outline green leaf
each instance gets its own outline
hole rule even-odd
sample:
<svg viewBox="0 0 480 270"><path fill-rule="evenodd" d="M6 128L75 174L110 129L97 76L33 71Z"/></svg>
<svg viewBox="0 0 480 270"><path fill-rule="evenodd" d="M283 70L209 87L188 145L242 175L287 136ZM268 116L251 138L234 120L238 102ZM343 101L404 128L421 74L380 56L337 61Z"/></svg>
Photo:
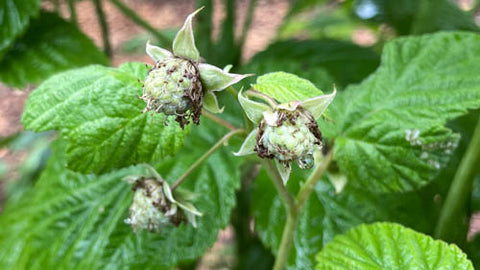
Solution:
<svg viewBox="0 0 480 270"><path fill-rule="evenodd" d="M398 39L385 45L381 67L361 84L349 87L346 91L338 95L329 108L330 116L334 121L334 125L325 122L321 124L321 129L326 137L335 138L335 157L341 170L353 184L369 190L380 192L405 191L417 189L432 180L445 165L458 142L459 136L444 126L447 121L466 113L468 109L478 108L480 104L480 77L471 75L480 71L480 38L477 34L449 32L423 36Z"/></svg>
<svg viewBox="0 0 480 270"><path fill-rule="evenodd" d="M281 103L285 103L291 101L298 100L300 101L315 97L324 94L315 85L308 80L301 78L297 75L284 72L272 72L258 77L256 84L252 85L253 89L268 95L274 98Z"/></svg>
<svg viewBox="0 0 480 270"><path fill-rule="evenodd" d="M2 0L0 3L0 21L2 26L0 28L0 59L1 59L6 50L12 45L16 38L22 34L25 30L29 24L31 17L36 16L40 8L40 0L24 0L20 1L14 0Z"/></svg>
<svg viewBox="0 0 480 270"><path fill-rule="evenodd" d="M347 183L342 192L337 193L334 187L325 176L317 185L314 192L309 198L301 215L295 233L295 238L287 269L313 269L315 264L315 254L319 252L323 245L331 241L336 235L344 233L351 228L360 224L378 221L387 221L398 222L425 233L432 233L434 229L440 207L438 197L444 195L436 187L432 185L419 191L395 194L376 194L353 186ZM255 219L255 228L258 232L262 242L276 254L281 239L286 216L283 205L266 173L262 171L255 181L255 188L252 197L252 208ZM291 193L298 193L299 186L308 176L307 172L293 168L287 187Z"/></svg>
<svg viewBox="0 0 480 270"><path fill-rule="evenodd" d="M457 269L474 270L472 263L468 260L466 256L457 246L448 244L399 225L391 223L377 223L369 225L361 225L351 230L344 235L338 236L330 243L318 254L317 259L318 264L315 269L320 270L341 270L339 269L352 270L389 269L396 270L431 269Z"/></svg>
<svg viewBox="0 0 480 270"><path fill-rule="evenodd" d="M132 167L101 176L79 174L65 169L64 149L56 148L55 157L50 160L48 168L44 173L32 192L19 203L12 205L0 215L0 269L7 269L47 269L172 269L180 262L192 261L200 256L216 241L219 230L227 225L231 211L235 203L235 191L240 185L238 163L231 155L232 148L228 147L217 151L180 186L184 189L191 191L198 195L194 202L195 207L204 214L197 218L197 229L185 224L165 228L161 233L150 233L146 231L133 232L131 227L124 222L128 215L128 208L132 202L132 188L122 178L128 175L142 173L146 169L142 166ZM202 125L197 132L197 136L189 138L184 149L174 158L166 159L156 166L159 173L171 183L179 176L205 151L219 139L224 131L220 130L206 119L202 119Z"/></svg>
<svg viewBox="0 0 480 270"><path fill-rule="evenodd" d="M266 50L256 54L248 64L241 69L242 72L247 73L263 74L268 72L283 71L296 74L311 81L319 88L328 92L331 88L333 83L340 87L353 83L359 82L376 69L379 63L379 59L378 55L369 49L361 47L352 43L334 40L324 39L322 40L284 41L275 43L269 46Z"/></svg>
<svg viewBox="0 0 480 270"><path fill-rule="evenodd" d="M25 86L29 83L37 83L42 81L54 74L69 69L83 66L95 63L107 65L108 61L101 51L100 52L90 39L85 35L75 26L58 17L58 15L49 13L41 13L40 17L31 21L31 26L22 38L18 39L12 49L7 52L0 64L0 80L8 85L21 88Z"/></svg>
<svg viewBox="0 0 480 270"><path fill-rule="evenodd" d="M120 168L139 163L156 161L174 153L182 146L184 137L190 129L182 130L172 117L168 118L162 114L141 113L145 105L143 101L137 98L142 94L142 84L137 80L143 80L147 75L148 67L141 63L128 63L116 69L99 66L91 66L66 72L53 76L31 93L26 104L22 120L26 129L38 132L52 129L61 131L61 136L69 141L67 152L67 166L75 171L84 172L104 173L116 168Z"/></svg>

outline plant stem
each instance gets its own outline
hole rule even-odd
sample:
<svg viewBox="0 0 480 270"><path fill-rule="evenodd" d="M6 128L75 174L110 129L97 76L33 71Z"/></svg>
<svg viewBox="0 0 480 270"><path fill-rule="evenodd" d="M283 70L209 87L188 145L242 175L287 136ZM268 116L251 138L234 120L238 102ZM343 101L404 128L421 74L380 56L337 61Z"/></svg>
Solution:
<svg viewBox="0 0 480 270"><path fill-rule="evenodd" d="M158 42L162 43L164 45L170 44L170 40L158 31L151 25L140 17L135 11L131 9L119 0L110 0L115 6L135 23L140 26L144 28L146 30L156 38Z"/></svg>
<svg viewBox="0 0 480 270"><path fill-rule="evenodd" d="M205 110L203 110L202 113L202 115L210 119L220 125L228 129L233 130L237 130L238 128L230 123L215 115Z"/></svg>
<svg viewBox="0 0 480 270"><path fill-rule="evenodd" d="M185 181L190 174L204 161L210 156L227 141L228 141L228 139L234 135L241 133L245 133L245 129L236 129L231 131L225 135L213 146L205 153L190 166L188 170L183 173L171 187L172 191L176 189L181 183Z"/></svg>
<svg viewBox="0 0 480 270"><path fill-rule="evenodd" d="M301 188L297 195L297 200L300 211L303 207L308 198L314 189L316 185L321 178L325 171L328 167L333 157L333 151L329 151L322 161L315 169L311 174L305 183Z"/></svg>
<svg viewBox="0 0 480 270"><path fill-rule="evenodd" d="M284 185L276 169L270 160L267 164L267 171L274 171L277 176L271 177L285 205L287 212L287 217L285 226L283 231L282 238L278 251L273 270L284 270L294 241L294 233L302 210L305 203L323 174L328 167L333 157L333 151L330 151L323 159L321 163L316 167L300 190L295 198L293 198Z"/></svg>
<svg viewBox="0 0 480 270"><path fill-rule="evenodd" d="M102 5L101 0L93 0L95 7L99 23L101 27L102 35L103 42L104 52L110 59L112 55L111 44L110 46L109 36L109 32L108 25L106 19L105 13L104 13Z"/></svg>
<svg viewBox="0 0 480 270"><path fill-rule="evenodd" d="M282 240L279 247L274 266L273 270L284 270L293 244L295 228L297 223L298 223L299 211L295 210L287 214L287 218L286 222L282 236Z"/></svg>
<svg viewBox="0 0 480 270"><path fill-rule="evenodd" d="M75 6L75 0L68 0L68 6L70 14L70 22L71 22L75 25L77 25L77 18Z"/></svg>
<svg viewBox="0 0 480 270"><path fill-rule="evenodd" d="M461 213L465 207L469 198L473 183L473 179L478 171L478 165L480 162L480 120L479 118L474 133L466 152L462 158L449 190L444 204L442 208L438 222L435 231L435 237L446 240L448 241L450 237L455 230L455 224L458 224L458 213Z"/></svg>
<svg viewBox="0 0 480 270"><path fill-rule="evenodd" d="M239 46L241 52L245 43L249 28L250 28L253 18L254 11L256 7L257 1L258 0L250 0L249 3L246 16L243 27L242 32L240 39Z"/></svg>
<svg viewBox="0 0 480 270"><path fill-rule="evenodd" d="M263 160L263 163L265 168L269 174L276 189L279 194L279 195L283 202L287 212L288 213L292 212L296 207L296 203L294 198L289 192L286 188L277 169L271 160Z"/></svg>

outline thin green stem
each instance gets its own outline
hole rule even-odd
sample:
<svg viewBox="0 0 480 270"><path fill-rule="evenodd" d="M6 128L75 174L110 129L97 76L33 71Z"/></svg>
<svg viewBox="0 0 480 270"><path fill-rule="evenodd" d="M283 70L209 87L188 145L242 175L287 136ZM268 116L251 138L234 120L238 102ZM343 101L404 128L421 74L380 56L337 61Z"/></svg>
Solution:
<svg viewBox="0 0 480 270"><path fill-rule="evenodd" d="M296 203L294 198L286 188L279 173L277 169L271 160L262 160L265 168L270 176L271 179L280 197L283 202L286 209L287 213L294 211L296 207Z"/></svg>
<svg viewBox="0 0 480 270"><path fill-rule="evenodd" d="M191 173L198 167L219 148L227 141L229 140L229 138L237 134L244 133L245 133L245 129L236 129L231 131L225 135L213 146L205 153L190 166L188 170L183 173L171 187L172 191L176 189L180 184L184 182Z"/></svg>
<svg viewBox="0 0 480 270"><path fill-rule="evenodd" d="M326 156L324 156L322 161L315 169L311 174L305 183L301 188L298 193L296 199L297 197L298 206L300 210L302 209L305 203L317 184L321 177L324 173L330 164L332 160L333 156L333 151L329 151Z"/></svg>
<svg viewBox="0 0 480 270"><path fill-rule="evenodd" d="M257 91L252 90L248 90L244 93L248 96L250 96L258 98L263 100L269 104L272 108L274 108L278 105L276 101L272 98L267 95Z"/></svg>
<svg viewBox="0 0 480 270"><path fill-rule="evenodd" d="M299 217L304 205L308 198L310 196L316 185L330 164L333 157L333 153L331 150L323 159L321 163L316 167L298 193L296 198L292 198L290 194L283 184L280 178L279 180L272 179L283 187L283 189L277 188L281 197L289 197L288 200L284 199L287 212L287 218L278 252L273 270L284 270L294 241L294 234ZM271 162L267 169L276 171Z"/></svg>
<svg viewBox="0 0 480 270"><path fill-rule="evenodd" d="M210 119L220 125L228 129L233 130L240 129L235 126L219 117L205 110L203 110L202 113L202 115Z"/></svg>
<svg viewBox="0 0 480 270"><path fill-rule="evenodd" d="M248 6L247 12L242 31L239 44L240 49L241 51L243 47L246 40L247 35L253 19L254 10L255 10L257 2L257 0L250 0Z"/></svg>
<svg viewBox="0 0 480 270"><path fill-rule="evenodd" d="M104 52L110 59L112 55L112 52L109 37L109 30L108 25L106 19L105 13L104 13L102 5L101 0L93 0L99 23L101 27L103 43Z"/></svg>
<svg viewBox="0 0 480 270"><path fill-rule="evenodd" d="M71 22L76 25L78 24L77 20L77 16L75 6L75 0L69 0L67 1L70 14L70 22Z"/></svg>
<svg viewBox="0 0 480 270"><path fill-rule="evenodd" d="M131 9L119 0L110 0L115 6L135 23L140 26L142 27L155 37L157 41L165 45L169 44L170 40L158 31L151 25L146 21L141 18L135 11Z"/></svg>
<svg viewBox="0 0 480 270"><path fill-rule="evenodd" d="M474 178L478 170L478 165L480 162L480 120L479 118L474 133L467 150L463 157L457 170L449 190L444 204L442 208L438 222L435 231L435 237L449 241L455 231L455 224L458 224L458 214L462 212L468 201L472 187Z"/></svg>

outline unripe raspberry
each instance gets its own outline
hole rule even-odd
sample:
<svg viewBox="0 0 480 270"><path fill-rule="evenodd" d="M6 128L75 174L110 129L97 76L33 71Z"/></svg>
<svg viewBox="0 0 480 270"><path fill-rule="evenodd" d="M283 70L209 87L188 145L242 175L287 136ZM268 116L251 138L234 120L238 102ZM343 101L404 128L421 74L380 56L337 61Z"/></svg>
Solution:
<svg viewBox="0 0 480 270"><path fill-rule="evenodd" d="M150 231L159 231L163 227L173 224L177 226L186 219L182 211L178 211L177 205L168 198L164 190L166 182L152 178L141 178L135 181L133 189L135 192L133 202L129 210L129 218L125 220L126 223L131 225L135 231L142 229L147 229Z"/></svg>
<svg viewBox="0 0 480 270"><path fill-rule="evenodd" d="M299 166L304 169L313 167L313 154L315 150L322 142L321 134L317 123L311 114L300 107L292 111L283 109L277 109L264 115L264 117L260 123L256 138L257 142L255 148L258 155L263 158L276 159L281 163L287 165L294 161L298 161Z"/></svg>
<svg viewBox="0 0 480 270"><path fill-rule="evenodd" d="M192 118L194 123L198 124L203 101L203 93L198 68L195 63L189 60L177 57L168 57L161 61L156 62L155 66L149 71L144 83L143 94L142 98L147 104L144 111L164 112L167 115L177 115L176 119L182 127L189 122L189 118Z"/></svg>

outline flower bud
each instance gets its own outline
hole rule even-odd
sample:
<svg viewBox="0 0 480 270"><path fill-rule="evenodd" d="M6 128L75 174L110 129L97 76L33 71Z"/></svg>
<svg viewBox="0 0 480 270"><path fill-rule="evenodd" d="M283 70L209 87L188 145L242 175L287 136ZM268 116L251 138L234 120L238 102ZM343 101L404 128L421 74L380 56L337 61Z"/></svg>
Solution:
<svg viewBox="0 0 480 270"><path fill-rule="evenodd" d="M176 121L180 123L181 127L189 123L190 117L194 123L198 124L203 102L203 90L197 65L192 61L177 57L169 57L157 62L149 72L145 80L142 99L146 102L146 107L143 112L152 111L158 113L162 112L168 115L176 115Z"/></svg>
<svg viewBox="0 0 480 270"><path fill-rule="evenodd" d="M315 120L311 114L299 106L293 110L278 108L273 111L264 112L264 117L260 122L256 137L256 143L255 150L258 156L262 158L276 159L287 167L292 161L298 161L299 167L303 169L311 168L314 164L313 153L322 143L321 133Z"/></svg>

